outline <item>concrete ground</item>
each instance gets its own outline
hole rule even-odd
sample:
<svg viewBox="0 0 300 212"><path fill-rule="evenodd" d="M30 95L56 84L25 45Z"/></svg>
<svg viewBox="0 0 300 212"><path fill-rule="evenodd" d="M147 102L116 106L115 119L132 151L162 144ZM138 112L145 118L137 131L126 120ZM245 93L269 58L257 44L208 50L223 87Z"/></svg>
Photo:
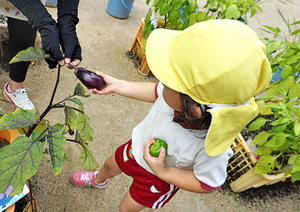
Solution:
<svg viewBox="0 0 300 212"><path fill-rule="evenodd" d="M139 74L133 63L126 54L131 46L141 22L141 18L145 16L148 10L145 0L135 0L134 9L127 19L122 20L111 17L106 11L107 0L90 1L82 0L79 7L79 14L80 22L77 29L82 49L82 60L81 65L93 71L100 70L117 78L134 81L158 81L153 76L145 77ZM33 189L33 193L41 212L83 212L87 211L94 212L103 212L118 211L118 205L130 186L131 179L123 173L111 180L108 188L103 190L88 188L76 188L69 183L69 177L72 173L83 170L79 161L80 149L76 144L66 143L65 148L68 158L64 165L63 171L57 176L53 176L47 155L43 160L36 175L32 177L31 181ZM104 96L92 95L86 99L82 99L85 105L85 111L91 120L91 125L94 131L94 141L89 144L94 153L97 161L100 165L109 157L120 144L130 139L132 130L145 116L150 108L151 104L129 99L116 95L110 95ZM217 211L300 211L300 200L297 192L288 192L284 195L275 196L255 197L250 200L240 198L238 194L232 193L228 187L222 190L203 195L180 190L176 196L160 211L170 211L174 212L185 211L206 211L210 212ZM260 12L250 19L248 25L258 32L257 33L262 36L268 35L260 30L263 25L267 25L286 29L284 23L277 11L279 8L286 18L300 20L300 0L286 0L284 5L277 0L270 0L262 2L263 13ZM29 95L41 113L47 107L56 78L56 70L49 70L44 61L38 61L31 67L24 85L32 90ZM57 94L55 100L58 101L73 93L74 88L77 83L73 72L63 67ZM58 109L51 112L46 118L53 122L62 121L63 111ZM2 71L0 82L0 87L3 87L8 78L8 74ZM56 8L48 8L52 15L56 16ZM198 1L200 6L202 1Z"/></svg>

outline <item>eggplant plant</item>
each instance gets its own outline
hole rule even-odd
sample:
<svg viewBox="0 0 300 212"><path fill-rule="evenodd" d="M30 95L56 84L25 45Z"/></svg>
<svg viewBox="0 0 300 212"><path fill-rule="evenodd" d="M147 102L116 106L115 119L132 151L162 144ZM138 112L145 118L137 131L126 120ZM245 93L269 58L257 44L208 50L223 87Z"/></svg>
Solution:
<svg viewBox="0 0 300 212"><path fill-rule="evenodd" d="M267 41L266 48L266 53L269 59L273 73L279 72L280 76L280 80L274 80L262 96L257 97L257 102L261 110L260 114L265 115L269 115L270 118L259 117L249 125L248 131L256 131L268 123L273 127L269 130L260 132L253 140L252 144L258 147L253 153L260 156L254 170L258 174L276 174L282 172L287 176L291 176L292 182L300 181L300 121L300 86L299 82L300 74L300 43L299 41L300 31L299 27L300 21L294 21L291 23L283 17L283 15L278 11L288 28L288 36L282 36L283 31L277 27L265 26L265 31L274 35L274 39L266 38L260 38ZM295 29L292 28L294 25Z"/></svg>
<svg viewBox="0 0 300 212"><path fill-rule="evenodd" d="M21 135L16 138L11 144L0 149L0 193L6 193L7 190L12 190L9 196L12 196L21 193L26 181L32 177L36 173L44 153L49 155L54 175L58 174L62 171L66 155L64 148L65 142L71 142L82 146L80 160L84 169L91 171L95 171L98 167L92 151L87 143L93 140L93 130L90 125L90 119L84 111L84 105L80 99L81 97L86 98L88 97L84 88L79 82L75 88L74 92L58 102L54 102L54 99L60 79L61 66L58 66L57 77L48 105L41 115L37 109L29 110L24 110L18 107L13 113L6 113L0 108L0 130L11 129L17 129ZM50 57L40 48L31 47L21 52L12 59L11 63L21 61L35 61L40 59ZM44 118L53 109L61 109L65 118L63 123L51 123ZM11 103L4 99L0 99L4 103Z"/></svg>
<svg viewBox="0 0 300 212"><path fill-rule="evenodd" d="M212 19L236 19L241 21L247 24L247 16L249 12L251 18L256 14L258 10L263 11L259 4L261 0L207 0L205 5L203 7L199 8L196 0L146 0L146 4L149 6L149 10L145 18L145 23L143 31L144 39L146 40L154 28L164 28L176 30L183 30L188 27L196 23Z"/></svg>

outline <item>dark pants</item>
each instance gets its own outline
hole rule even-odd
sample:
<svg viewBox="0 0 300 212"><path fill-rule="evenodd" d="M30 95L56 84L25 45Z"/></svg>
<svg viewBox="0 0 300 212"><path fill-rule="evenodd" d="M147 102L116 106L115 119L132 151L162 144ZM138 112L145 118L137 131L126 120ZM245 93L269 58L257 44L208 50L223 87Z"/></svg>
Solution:
<svg viewBox="0 0 300 212"><path fill-rule="evenodd" d="M27 21L24 21L8 17L8 22L9 40L7 56L9 62L19 51L24 50L31 46L34 46L36 36L36 32ZM21 62L17 63L11 64L9 66L9 78L16 82L22 82L25 80L28 68L30 64L30 62Z"/></svg>

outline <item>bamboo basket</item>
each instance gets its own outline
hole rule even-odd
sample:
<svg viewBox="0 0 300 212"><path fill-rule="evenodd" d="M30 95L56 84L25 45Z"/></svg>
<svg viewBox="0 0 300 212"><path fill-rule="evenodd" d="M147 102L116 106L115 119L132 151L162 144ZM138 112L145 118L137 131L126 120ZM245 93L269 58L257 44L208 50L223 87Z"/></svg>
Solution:
<svg viewBox="0 0 300 212"><path fill-rule="evenodd" d="M140 27L137 33L132 45L130 49L131 54L132 53L138 64L138 71L141 75L146 76L150 75L151 73L151 71L149 67L147 62L145 52L144 54L143 49L145 42L143 36L144 18L142 18Z"/></svg>
<svg viewBox="0 0 300 212"><path fill-rule="evenodd" d="M233 157L229 161L227 169L227 175L228 173L227 181L233 192L241 192L251 188L256 188L265 185L270 185L279 182L284 178L284 174L271 175L265 174L255 174L255 165L257 160L251 151L249 147L244 139L240 133L235 140L231 147L234 153Z"/></svg>

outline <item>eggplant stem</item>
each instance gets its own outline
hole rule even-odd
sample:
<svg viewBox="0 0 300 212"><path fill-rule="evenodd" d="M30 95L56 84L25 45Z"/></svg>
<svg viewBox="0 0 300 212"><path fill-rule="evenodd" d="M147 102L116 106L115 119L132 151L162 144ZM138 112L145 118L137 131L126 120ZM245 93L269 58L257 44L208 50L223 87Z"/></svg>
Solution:
<svg viewBox="0 0 300 212"><path fill-rule="evenodd" d="M69 65L74 69L74 73L76 77L77 76L77 72L76 74L77 68L75 66L70 63L67 64Z"/></svg>
<svg viewBox="0 0 300 212"><path fill-rule="evenodd" d="M70 63L67 64L70 65L73 69L77 70L77 68L73 65Z"/></svg>

